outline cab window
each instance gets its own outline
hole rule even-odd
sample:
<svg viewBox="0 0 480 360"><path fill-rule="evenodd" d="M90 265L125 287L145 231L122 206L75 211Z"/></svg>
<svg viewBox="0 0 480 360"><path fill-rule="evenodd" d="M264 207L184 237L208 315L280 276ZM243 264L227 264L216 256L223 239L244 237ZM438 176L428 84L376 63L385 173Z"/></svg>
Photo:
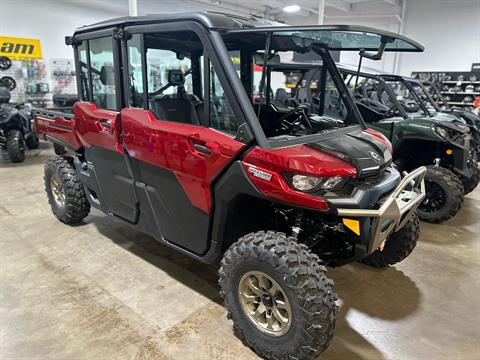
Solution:
<svg viewBox="0 0 480 360"><path fill-rule="evenodd" d="M99 109L118 110L116 96L115 70L114 65L113 46L112 37L104 37L82 41L77 48L80 89L80 98L84 101L90 101L96 105Z"/></svg>
<svg viewBox="0 0 480 360"><path fill-rule="evenodd" d="M92 101L98 108L105 109L116 110L115 74L114 70L113 49L112 37L105 37L96 39L89 40L91 76L92 76Z"/></svg>
<svg viewBox="0 0 480 360"><path fill-rule="evenodd" d="M238 128L237 121L224 88L220 81L215 68L204 54L203 44L197 34L191 31L136 34L127 42L129 69L129 99L131 107L143 107L150 110L158 120L175 122L206 126L234 135ZM141 49L141 36L143 36L144 49ZM145 63L142 67L142 56L144 55Z"/></svg>

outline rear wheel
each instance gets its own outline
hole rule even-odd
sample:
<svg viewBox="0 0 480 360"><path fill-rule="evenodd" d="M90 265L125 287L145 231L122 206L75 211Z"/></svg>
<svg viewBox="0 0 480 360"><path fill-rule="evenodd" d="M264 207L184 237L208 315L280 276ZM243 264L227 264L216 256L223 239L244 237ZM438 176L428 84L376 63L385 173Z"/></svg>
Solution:
<svg viewBox="0 0 480 360"><path fill-rule="evenodd" d="M63 155L67 152L66 151L65 147L56 143L53 143L54 151L56 155Z"/></svg>
<svg viewBox="0 0 480 360"><path fill-rule="evenodd" d="M463 186L459 178L448 169L437 166L427 166L427 172L424 179L425 180L426 196L417 209L417 214L421 220L433 223L439 223L447 220L456 215L463 205L464 191Z"/></svg>
<svg viewBox="0 0 480 360"><path fill-rule="evenodd" d="M45 190L47 194L48 200L54 214L59 220L67 224L75 224L81 222L88 214L90 210L90 205L84 191L83 186L76 174L72 165L64 157L54 157L46 162L44 169L44 174Z"/></svg>
<svg viewBox="0 0 480 360"><path fill-rule="evenodd" d="M326 276L326 268L320 265L318 256L311 253L305 245L297 243L294 238L287 238L284 234L269 231L246 234L226 251L219 271L221 294L224 298L229 317L233 320L235 332L242 341L259 355L268 359L284 359L297 358L308 359L316 357L328 347L334 334L337 309L334 294L331 287L332 283Z"/></svg>
<svg viewBox="0 0 480 360"><path fill-rule="evenodd" d="M7 151L11 161L15 163L23 162L25 159L25 143L23 135L21 131L17 130L10 130L7 135Z"/></svg>
<svg viewBox="0 0 480 360"><path fill-rule="evenodd" d="M472 192L478 185L480 182L480 172L479 168L475 165L472 169L472 176L467 178L465 177L461 179L461 181L463 185L465 195Z"/></svg>
<svg viewBox="0 0 480 360"><path fill-rule="evenodd" d="M31 149L37 149L39 146L39 140L36 135L32 133L25 141L28 148Z"/></svg>
<svg viewBox="0 0 480 360"><path fill-rule="evenodd" d="M379 268L389 266L402 261L411 254L417 243L419 235L419 218L415 213L401 229L389 236L385 243L383 250L377 250L365 258L361 260L364 264Z"/></svg>

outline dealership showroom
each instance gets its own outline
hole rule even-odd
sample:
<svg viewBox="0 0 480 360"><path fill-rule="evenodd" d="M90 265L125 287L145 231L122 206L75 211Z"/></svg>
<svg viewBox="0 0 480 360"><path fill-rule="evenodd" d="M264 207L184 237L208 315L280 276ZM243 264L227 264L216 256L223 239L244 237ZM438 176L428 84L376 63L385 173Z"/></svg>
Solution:
<svg viewBox="0 0 480 360"><path fill-rule="evenodd" d="M480 25L480 0L0 0L0 360L183 359L187 360L238 359L431 360L480 360Z"/></svg>

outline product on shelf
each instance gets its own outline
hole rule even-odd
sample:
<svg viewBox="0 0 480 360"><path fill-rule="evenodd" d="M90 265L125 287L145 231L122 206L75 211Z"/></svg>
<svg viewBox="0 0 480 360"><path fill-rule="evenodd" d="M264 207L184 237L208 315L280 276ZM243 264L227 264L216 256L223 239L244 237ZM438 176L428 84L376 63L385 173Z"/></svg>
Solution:
<svg viewBox="0 0 480 360"><path fill-rule="evenodd" d="M6 56L0 56L0 70L4 70L4 71L9 69L12 65L12 61Z"/></svg>
<svg viewBox="0 0 480 360"><path fill-rule="evenodd" d="M452 92L457 93L462 92L462 88L461 87L457 85L458 86L453 87L451 90Z"/></svg>
<svg viewBox="0 0 480 360"><path fill-rule="evenodd" d="M15 89L17 84L15 80L11 77L9 76L5 76L1 78L0 79L0 87L5 87L9 89L11 91Z"/></svg>

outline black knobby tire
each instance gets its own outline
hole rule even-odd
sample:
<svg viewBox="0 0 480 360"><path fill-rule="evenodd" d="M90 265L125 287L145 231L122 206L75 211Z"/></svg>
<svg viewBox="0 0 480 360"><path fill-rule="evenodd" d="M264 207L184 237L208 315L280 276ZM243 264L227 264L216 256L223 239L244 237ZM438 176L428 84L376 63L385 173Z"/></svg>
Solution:
<svg viewBox="0 0 480 360"><path fill-rule="evenodd" d="M48 200L53 212L58 219L64 223L69 224L75 224L81 222L89 213L90 209L90 205L87 198L82 184L77 175L73 166L64 158L60 156L48 159L44 167L44 174L45 190L47 194ZM56 201L52 187L52 179L54 176L60 183L64 198L64 202L63 206Z"/></svg>
<svg viewBox="0 0 480 360"><path fill-rule="evenodd" d="M464 198L464 191L463 186L459 178L454 173L447 169L437 166L427 166L427 171L425 177L425 183L427 195L417 209L417 213L420 219L423 221L434 223L439 223L447 220L455 216L462 207ZM444 197L442 206L435 209L430 208L432 199L429 195L429 190L435 187L441 191Z"/></svg>
<svg viewBox="0 0 480 360"><path fill-rule="evenodd" d="M293 237L287 238L285 234L271 231L263 232L246 234L230 247L224 255L219 272L219 282L229 317L233 320L235 333L242 341L259 355L268 359L307 359L314 358L329 346L335 331L335 321L338 308L335 303L336 297L331 287L333 282L326 277L326 268L320 264L320 260L317 255L311 253L306 245L297 243ZM270 335L260 331L248 317L240 304L239 286L241 277L253 270L265 273L277 282L284 291L292 309L291 324L286 333L279 336Z"/></svg>
<svg viewBox="0 0 480 360"><path fill-rule="evenodd" d="M25 139L25 142L28 148L31 149L38 149L39 147L39 140L36 135L32 133L30 136Z"/></svg>
<svg viewBox="0 0 480 360"><path fill-rule="evenodd" d="M461 179L462 185L463 183L464 193L465 195L470 193L477 187L480 182L480 171L476 165L472 168L472 176L468 178L464 177Z"/></svg>
<svg viewBox="0 0 480 360"><path fill-rule="evenodd" d="M54 151L56 155L63 155L67 152L66 151L65 147L56 143L53 143L53 145Z"/></svg>
<svg viewBox="0 0 480 360"><path fill-rule="evenodd" d="M377 250L365 258L361 260L361 262L372 267L381 268L389 266L400 262L410 255L415 247L419 238L420 224L418 216L415 213L402 228L388 237L382 251Z"/></svg>
<svg viewBox="0 0 480 360"><path fill-rule="evenodd" d="M7 151L10 158L11 162L18 163L25 161L25 143L23 135L21 131L17 130L10 130L7 135Z"/></svg>

